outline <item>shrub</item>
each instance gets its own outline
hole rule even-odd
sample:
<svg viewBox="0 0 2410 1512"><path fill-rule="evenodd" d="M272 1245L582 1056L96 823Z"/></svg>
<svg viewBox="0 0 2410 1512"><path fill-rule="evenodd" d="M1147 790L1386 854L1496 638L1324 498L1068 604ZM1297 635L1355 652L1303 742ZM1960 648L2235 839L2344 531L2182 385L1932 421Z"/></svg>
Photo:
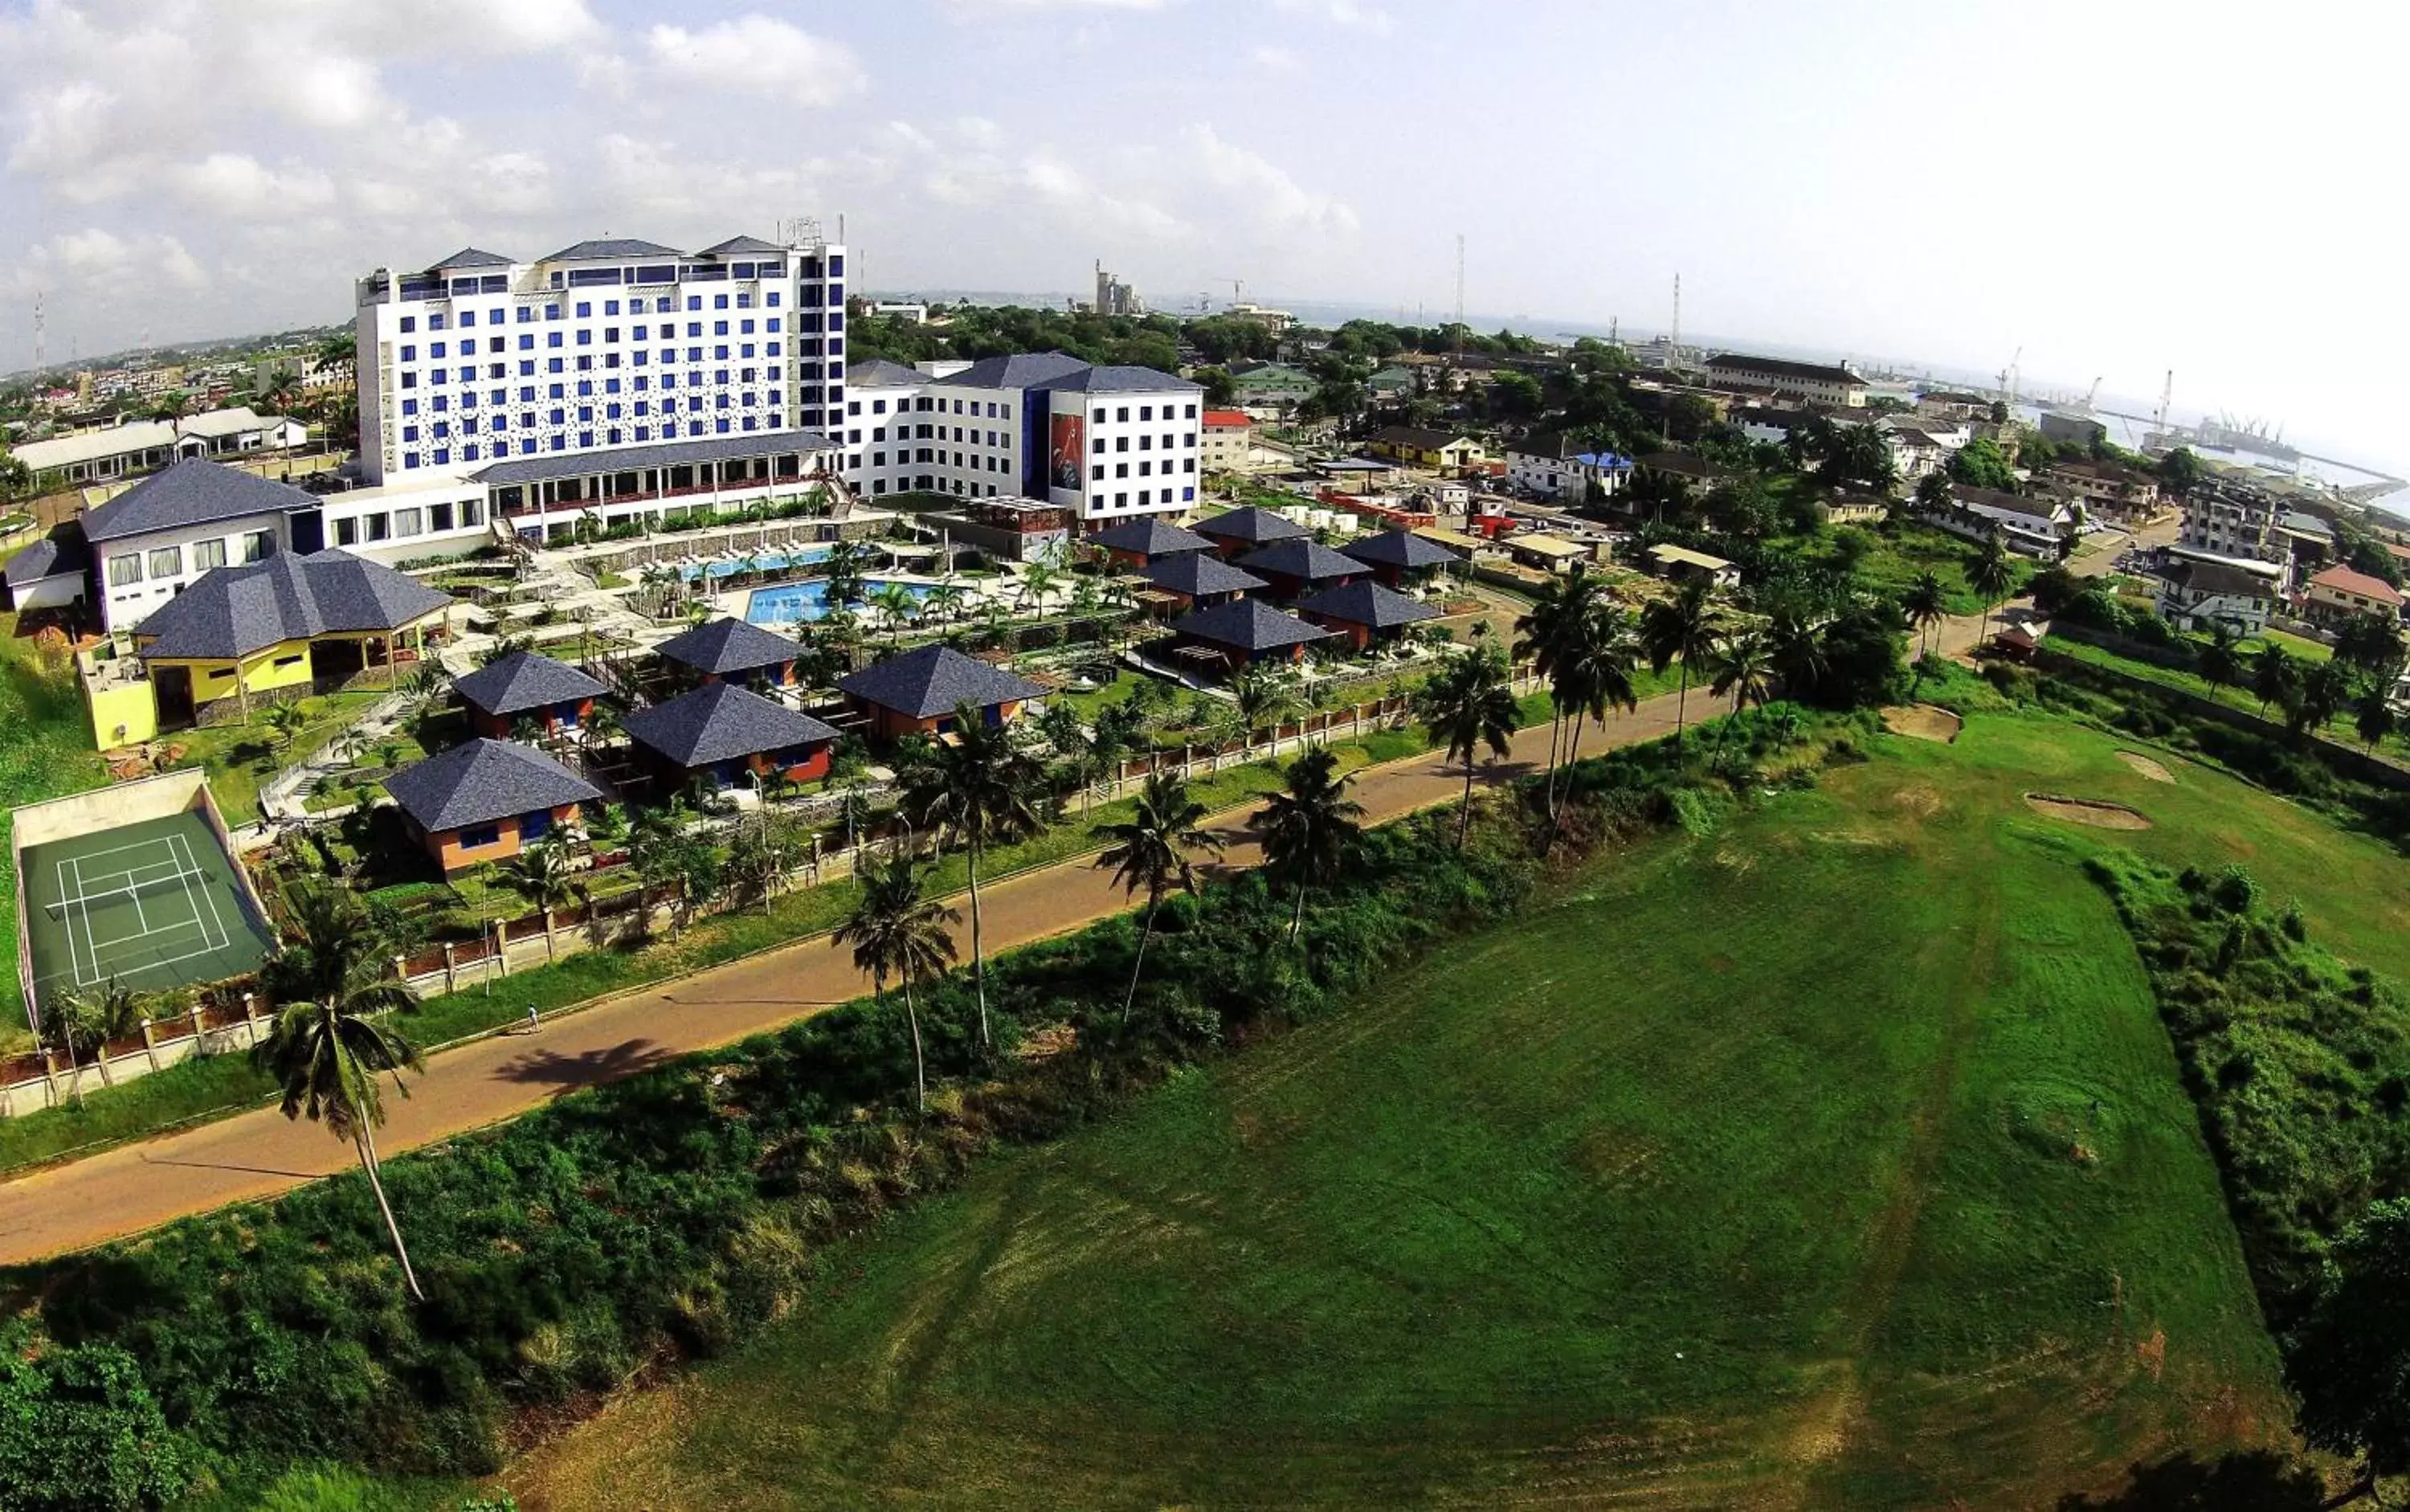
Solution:
<svg viewBox="0 0 2410 1512"><path fill-rule="evenodd" d="M171 1429L134 1355L107 1344L63 1347L35 1339L22 1324L0 1331L0 1481L15 1512L123 1512L160 1505L183 1492L190 1481L195 1457L190 1441Z"/></svg>

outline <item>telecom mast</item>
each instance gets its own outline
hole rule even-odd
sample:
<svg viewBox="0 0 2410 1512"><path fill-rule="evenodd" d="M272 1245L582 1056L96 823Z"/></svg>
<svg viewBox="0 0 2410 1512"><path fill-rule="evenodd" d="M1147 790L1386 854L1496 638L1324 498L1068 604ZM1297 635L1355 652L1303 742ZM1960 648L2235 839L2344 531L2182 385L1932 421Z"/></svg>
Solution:
<svg viewBox="0 0 2410 1512"><path fill-rule="evenodd" d="M1680 368L1680 296L1681 281L1678 271L1674 275L1673 287L1672 319L1668 341L1667 364L1669 370Z"/></svg>
<svg viewBox="0 0 2410 1512"><path fill-rule="evenodd" d="M43 292L37 289L34 297L33 318L34 344L34 367L37 373L46 364L46 351L44 297Z"/></svg>
<svg viewBox="0 0 2410 1512"><path fill-rule="evenodd" d="M1460 327L1465 321L1465 238L1460 231L1456 237L1457 250L1455 321Z"/></svg>

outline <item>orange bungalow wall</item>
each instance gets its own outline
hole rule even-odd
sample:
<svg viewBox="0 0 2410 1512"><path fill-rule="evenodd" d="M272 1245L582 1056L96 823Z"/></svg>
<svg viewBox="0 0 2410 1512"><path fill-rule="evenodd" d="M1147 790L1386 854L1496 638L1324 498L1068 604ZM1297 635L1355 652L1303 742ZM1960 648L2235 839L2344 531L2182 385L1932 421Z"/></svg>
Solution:
<svg viewBox="0 0 2410 1512"><path fill-rule="evenodd" d="M870 719L873 738L890 741L910 734L932 735L951 728L954 721L951 713L920 719L912 718L849 694L849 705ZM1018 718L1024 705L1021 700L1009 700L999 705L998 723L1009 724Z"/></svg>
<svg viewBox="0 0 2410 1512"><path fill-rule="evenodd" d="M471 705L471 723L475 734L492 738L508 739L512 737L514 727L520 715L495 715ZM557 711L559 705L553 705L527 712L527 717L534 718L546 734L556 733L561 725ZM581 726L591 720L595 700L588 698L577 702L577 720Z"/></svg>
<svg viewBox="0 0 2410 1512"><path fill-rule="evenodd" d="M474 866L507 860L522 853L520 816L511 816L496 822L497 837L492 843L472 848L462 844L463 830L430 832L425 836L426 848L448 878ZM577 803L558 806L550 811L554 829L575 821L581 809Z"/></svg>

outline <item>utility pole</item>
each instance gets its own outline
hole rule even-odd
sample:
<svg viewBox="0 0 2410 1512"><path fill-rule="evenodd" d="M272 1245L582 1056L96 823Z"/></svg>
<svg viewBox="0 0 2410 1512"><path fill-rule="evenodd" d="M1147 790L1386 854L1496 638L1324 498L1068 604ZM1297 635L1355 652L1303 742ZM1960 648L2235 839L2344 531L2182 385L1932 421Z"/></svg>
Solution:
<svg viewBox="0 0 2410 1512"><path fill-rule="evenodd" d="M1678 370L1680 363L1680 276L1677 270L1673 281L1672 318L1667 356L1669 370Z"/></svg>
<svg viewBox="0 0 2410 1512"><path fill-rule="evenodd" d="M2155 430L2165 440L2168 436L2172 393L2172 370L2167 370L2161 396L2155 416Z"/></svg>
<svg viewBox="0 0 2410 1512"><path fill-rule="evenodd" d="M35 292L33 311L34 352L34 367L37 374L46 364L46 348L44 298L43 292L38 289Z"/></svg>

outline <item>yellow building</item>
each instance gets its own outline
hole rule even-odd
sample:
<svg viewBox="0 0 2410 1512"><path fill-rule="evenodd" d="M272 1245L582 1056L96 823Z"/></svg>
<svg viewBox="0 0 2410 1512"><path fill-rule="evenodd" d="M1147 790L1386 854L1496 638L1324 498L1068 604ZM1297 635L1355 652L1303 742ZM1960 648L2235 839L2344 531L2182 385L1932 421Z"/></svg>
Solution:
<svg viewBox="0 0 2410 1512"><path fill-rule="evenodd" d="M1416 467L1451 475L1461 475L1488 460L1487 451L1477 440L1450 431L1393 425L1376 431L1370 440L1370 449L1375 454Z"/></svg>
<svg viewBox="0 0 2410 1512"><path fill-rule="evenodd" d="M213 570L150 615L132 632L132 655L92 653L86 656L84 684L97 746L108 749L153 738L160 731L246 720L254 709L305 695L356 686L391 686L404 665L420 658L452 600L392 569L336 550L305 557L281 553L258 563Z"/></svg>

